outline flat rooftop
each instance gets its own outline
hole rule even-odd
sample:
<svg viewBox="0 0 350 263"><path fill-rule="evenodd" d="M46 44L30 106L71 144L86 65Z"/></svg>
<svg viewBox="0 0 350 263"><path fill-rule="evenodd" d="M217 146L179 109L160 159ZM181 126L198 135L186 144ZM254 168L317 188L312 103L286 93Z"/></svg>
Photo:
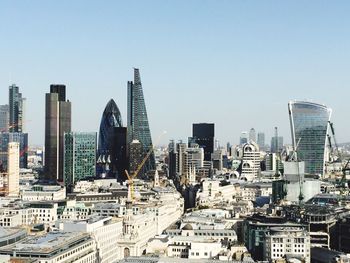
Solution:
<svg viewBox="0 0 350 263"><path fill-rule="evenodd" d="M56 254L62 252L62 248L73 246L90 238L89 234L85 233L74 233L74 234L67 232L51 232L43 236L34 236L28 237L24 239L17 243L6 246L0 248L0 254L10 254L10 255L14 252L24 254Z"/></svg>

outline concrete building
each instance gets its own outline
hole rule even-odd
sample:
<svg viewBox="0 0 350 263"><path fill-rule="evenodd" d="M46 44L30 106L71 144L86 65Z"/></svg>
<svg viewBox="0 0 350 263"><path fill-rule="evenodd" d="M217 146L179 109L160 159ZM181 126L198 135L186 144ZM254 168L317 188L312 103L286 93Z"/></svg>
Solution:
<svg viewBox="0 0 350 263"><path fill-rule="evenodd" d="M66 188L62 186L56 185L35 185L27 189L23 189L20 194L23 201L53 201L64 200L66 197Z"/></svg>
<svg viewBox="0 0 350 263"><path fill-rule="evenodd" d="M19 242L2 247L0 247L0 255L10 255L11 257L28 258L35 259L40 263L61 263L65 262L86 263L95 263L99 262L96 256L96 244L89 234L83 233L77 233L73 236L72 233L52 232L42 236L32 236L24 239Z"/></svg>
<svg viewBox="0 0 350 263"><path fill-rule="evenodd" d="M261 159L259 147L255 142L246 143L243 147L242 170L240 178L248 181L251 181L256 178L259 174L260 170L260 163Z"/></svg>
<svg viewBox="0 0 350 263"><path fill-rule="evenodd" d="M92 238L95 240L97 248L97 254L98 262L103 263L111 263L123 257L120 253L120 249L116 246L118 238L122 233L123 226L122 224L122 220L117 218L107 217L91 216L87 219L83 220L56 222L56 226L62 231L67 232L72 232L91 233Z"/></svg>
<svg viewBox="0 0 350 263"><path fill-rule="evenodd" d="M310 263L311 258L310 235L305 229L296 227L273 227L265 237L264 250L264 259L269 261L269 262L278 260L284 258L288 260L297 259L301 261L301 262Z"/></svg>
<svg viewBox="0 0 350 263"><path fill-rule="evenodd" d="M27 236L27 232L25 229L21 228L7 228L9 227L3 228L5 227L0 226L0 247L12 244L19 241Z"/></svg>
<svg viewBox="0 0 350 263"><path fill-rule="evenodd" d="M19 143L13 142L12 142L8 144L8 165L7 169L8 183L8 195L11 196L19 196L19 171L20 165L19 158L20 154L19 147Z"/></svg>

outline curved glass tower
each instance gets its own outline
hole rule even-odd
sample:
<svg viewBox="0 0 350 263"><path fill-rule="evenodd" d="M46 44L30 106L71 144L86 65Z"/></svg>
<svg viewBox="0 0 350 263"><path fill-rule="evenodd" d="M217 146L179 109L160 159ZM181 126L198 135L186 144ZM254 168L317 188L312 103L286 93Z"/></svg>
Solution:
<svg viewBox="0 0 350 263"><path fill-rule="evenodd" d="M126 129L127 128L123 127L121 115L118 107L112 98L107 104L103 113L100 125L98 145L98 174L103 176L112 177L116 178L121 181L125 179L124 170L127 169L126 152L126 144L127 134Z"/></svg>
<svg viewBox="0 0 350 263"><path fill-rule="evenodd" d="M298 159L305 162L305 173L314 174L323 174L324 172L326 142L328 130L328 123L330 119L332 110L324 105L309 102L297 101L292 101L288 103L291 128L292 140L294 148L297 147Z"/></svg>

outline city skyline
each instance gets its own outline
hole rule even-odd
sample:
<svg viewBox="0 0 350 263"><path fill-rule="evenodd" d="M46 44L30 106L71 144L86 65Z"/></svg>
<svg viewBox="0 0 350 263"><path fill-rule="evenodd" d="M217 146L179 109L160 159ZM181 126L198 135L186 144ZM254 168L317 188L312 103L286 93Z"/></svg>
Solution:
<svg viewBox="0 0 350 263"><path fill-rule="evenodd" d="M153 140L166 129L167 135L162 138L161 144L166 145L170 139L186 139L191 133L192 123L205 122L216 124L216 136L222 147L229 141L237 145L241 131L248 131L252 128L266 134L266 142L273 134L273 128L277 126L286 143L291 143L287 103L291 100L303 100L308 97L314 102L324 104L333 109L332 121L335 125L338 142L349 142L347 135L350 131L344 120L348 110L346 84L350 80L346 70L349 65L349 54L346 49L349 43L347 34L349 23L348 13L350 6L346 1L339 5L313 1L304 4L271 2L263 3L194 1L188 4L153 1L148 4L140 2L127 5L109 2L95 12L97 3L84 2L84 13L80 9L82 2L51 4L35 2L33 4L2 2L0 6L1 24L0 33L12 41L0 42L0 47L3 51L0 69L0 105L8 102L8 87L15 82L27 99L27 130L29 134L29 143L44 145L45 93L51 83L61 83L67 85L67 95L72 102L72 131L98 132L100 117L106 102L113 97L121 111L122 117L126 119L126 93L125 86L131 75L129 70L133 67L140 68L151 131ZM62 14L64 19L55 22L49 18ZM133 11L133 22L127 17ZM245 107L247 102L251 103L249 108ZM139 40L133 40L136 33ZM87 115L91 121L85 122Z"/></svg>

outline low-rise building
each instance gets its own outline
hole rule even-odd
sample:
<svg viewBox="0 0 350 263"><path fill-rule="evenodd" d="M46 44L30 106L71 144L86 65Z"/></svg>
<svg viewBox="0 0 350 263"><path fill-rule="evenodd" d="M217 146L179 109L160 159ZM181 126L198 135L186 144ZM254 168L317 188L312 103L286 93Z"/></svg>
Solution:
<svg viewBox="0 0 350 263"><path fill-rule="evenodd" d="M66 197L66 191L65 187L58 185L34 185L28 189L23 189L20 194L23 201L49 201L64 200Z"/></svg>
<svg viewBox="0 0 350 263"><path fill-rule="evenodd" d="M265 237L264 250L264 259L270 261L275 261L280 259L285 258L289 260L293 258L302 261L300 262L310 263L311 256L310 245L310 236L308 232L303 228L297 227L272 227Z"/></svg>
<svg viewBox="0 0 350 263"><path fill-rule="evenodd" d="M56 227L65 232L74 232L91 233L94 240L95 240L97 248L97 257L100 263L110 263L123 257L119 254L120 250L116 246L118 238L122 233L123 226L121 218L117 219L117 218L108 217L90 216L88 219L84 220L66 221L56 222Z"/></svg>
<svg viewBox="0 0 350 263"><path fill-rule="evenodd" d="M52 232L43 236L27 237L19 242L2 247L0 247L0 255L9 255L12 257L26 258L37 259L37 262L44 263L61 263L65 262L86 263L93 263L97 262L96 251L96 244L89 234L85 233L77 233L73 236L72 233Z"/></svg>

